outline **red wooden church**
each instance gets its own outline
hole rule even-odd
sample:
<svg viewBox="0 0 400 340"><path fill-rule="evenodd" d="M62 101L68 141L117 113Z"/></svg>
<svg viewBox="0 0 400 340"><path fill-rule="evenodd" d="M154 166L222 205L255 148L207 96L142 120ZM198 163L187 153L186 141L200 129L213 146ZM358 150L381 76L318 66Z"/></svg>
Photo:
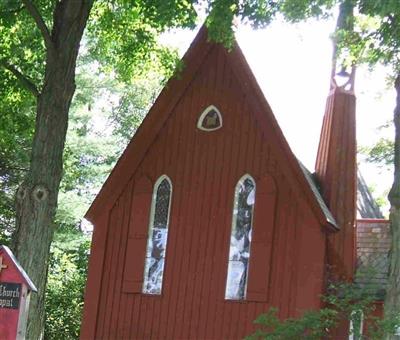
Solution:
<svg viewBox="0 0 400 340"><path fill-rule="evenodd" d="M253 320L271 307L277 307L281 318L300 316L304 310L319 308L329 272L336 277L351 279L355 267L356 175L355 98L352 92L334 86L328 98L314 176L303 167L292 153L275 118L238 46L228 53L222 46L207 41L207 33L203 27L184 57L185 68L180 78L171 80L162 92L93 203L87 214L94 227L81 338L128 339L239 339L253 332Z"/></svg>

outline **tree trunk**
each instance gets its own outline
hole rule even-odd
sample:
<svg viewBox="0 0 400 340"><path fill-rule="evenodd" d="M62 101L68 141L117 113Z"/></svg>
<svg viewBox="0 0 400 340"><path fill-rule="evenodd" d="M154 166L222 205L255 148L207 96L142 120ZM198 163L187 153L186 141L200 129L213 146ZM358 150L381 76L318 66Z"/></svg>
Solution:
<svg viewBox="0 0 400 340"><path fill-rule="evenodd" d="M57 205L59 186L62 176L62 158L68 122L68 114L71 102L75 89L75 69L79 46L92 4L94 0L61 0L55 8L53 29L51 34L52 46L47 49L46 64L44 84L37 101L37 113L29 173L17 192L16 203L16 230L13 236L13 249L20 262L38 289L38 294L33 294L30 306L27 334L28 339L36 340L43 338L44 324L44 301L49 253L55 227L54 221Z"/></svg>
<svg viewBox="0 0 400 340"><path fill-rule="evenodd" d="M394 181L389 194L389 200L391 205L390 214L390 228L392 241L391 242L391 250L389 256L389 272L388 285L385 300L385 317L392 317L395 313L399 313L400 307L400 73L395 80L396 98L396 106L394 112L395 138L394 163ZM394 340L397 337L393 337Z"/></svg>

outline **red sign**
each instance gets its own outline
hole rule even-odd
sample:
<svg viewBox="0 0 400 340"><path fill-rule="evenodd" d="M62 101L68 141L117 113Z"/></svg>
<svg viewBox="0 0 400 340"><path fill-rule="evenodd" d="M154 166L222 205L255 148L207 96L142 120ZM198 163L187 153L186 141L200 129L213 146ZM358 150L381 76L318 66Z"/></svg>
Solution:
<svg viewBox="0 0 400 340"><path fill-rule="evenodd" d="M1 340L8 340L23 339L25 335L28 308L31 291L36 291L36 288L16 259L8 247L4 246L0 246L0 334Z"/></svg>

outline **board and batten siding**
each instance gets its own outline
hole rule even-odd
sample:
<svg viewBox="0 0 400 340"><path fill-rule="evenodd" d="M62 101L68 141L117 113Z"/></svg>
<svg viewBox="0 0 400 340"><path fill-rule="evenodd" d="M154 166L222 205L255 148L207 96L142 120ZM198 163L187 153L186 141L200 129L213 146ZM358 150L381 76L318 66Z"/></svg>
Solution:
<svg viewBox="0 0 400 340"><path fill-rule="evenodd" d="M96 339L240 339L254 331L253 320L272 306L277 307L282 318L299 315L302 310L320 307L319 294L323 293L323 287L326 234L314 215L297 182L286 163L273 132L262 129L226 57L226 53L222 48L214 47L200 68L146 153L135 173L109 212L107 232L104 243L105 250L95 332ZM273 224L267 232L269 245L264 259L269 267L266 302L224 300L228 261L234 192L237 181L245 174L250 174L257 181L269 175L275 184ZM132 211L132 198L136 182L145 175L153 184L165 173L172 181L172 198L162 292L160 296L123 292L124 271L130 260L126 257L129 234ZM221 111L224 127L212 132L205 132L196 128L197 120L203 110L212 104ZM258 206L255 202L255 221L265 207Z"/></svg>

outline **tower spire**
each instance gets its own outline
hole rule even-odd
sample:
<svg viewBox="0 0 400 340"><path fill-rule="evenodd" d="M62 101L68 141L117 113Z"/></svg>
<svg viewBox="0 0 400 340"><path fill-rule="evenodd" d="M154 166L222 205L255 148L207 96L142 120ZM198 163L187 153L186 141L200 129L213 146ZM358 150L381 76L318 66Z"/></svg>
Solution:
<svg viewBox="0 0 400 340"><path fill-rule="evenodd" d="M356 164L356 123L355 119L356 101L354 90L355 66L352 66L350 72L346 72L346 68L342 66L340 75L345 76L344 82L340 83L336 71L337 61L337 44L334 38L334 53L332 63L332 70L330 86L330 92L327 99L316 162L316 175L321 185L323 197L340 227L340 231L328 236L328 263L330 271L330 278L336 280L352 280L355 267L355 238L357 165ZM337 29L352 30L353 10L351 1L346 1L340 5L340 12L337 24Z"/></svg>

